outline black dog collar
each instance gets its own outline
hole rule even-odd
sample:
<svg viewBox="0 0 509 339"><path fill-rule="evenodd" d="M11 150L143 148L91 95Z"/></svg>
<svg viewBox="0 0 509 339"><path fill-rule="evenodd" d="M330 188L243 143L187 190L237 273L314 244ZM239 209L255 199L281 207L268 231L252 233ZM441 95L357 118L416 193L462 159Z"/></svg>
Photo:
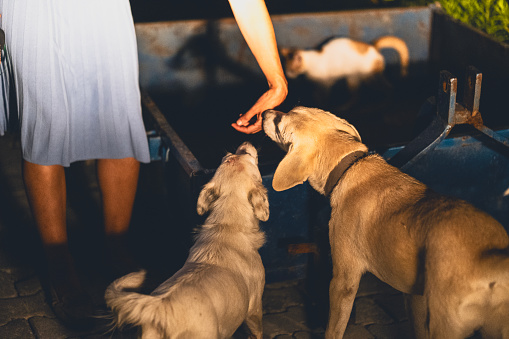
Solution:
<svg viewBox="0 0 509 339"><path fill-rule="evenodd" d="M363 151L356 151L349 154L342 159L330 173L324 188L324 192L326 196L329 196L334 188L337 184L343 175L354 163L363 158L371 154Z"/></svg>

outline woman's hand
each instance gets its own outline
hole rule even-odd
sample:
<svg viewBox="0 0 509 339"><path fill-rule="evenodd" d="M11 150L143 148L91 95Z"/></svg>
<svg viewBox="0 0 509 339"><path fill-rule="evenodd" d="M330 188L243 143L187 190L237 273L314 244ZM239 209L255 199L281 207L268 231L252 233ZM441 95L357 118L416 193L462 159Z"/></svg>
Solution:
<svg viewBox="0 0 509 339"><path fill-rule="evenodd" d="M274 108L282 103L286 98L288 91L288 85L281 64L277 48L277 44L273 27L268 11L263 0L229 0L230 5L240 30L250 49L258 63L268 82L269 86L269 90L262 95L250 109L231 125L238 131L251 134L262 130L262 119L261 115L265 110ZM253 124L249 121L256 115L256 120Z"/></svg>
<svg viewBox="0 0 509 339"><path fill-rule="evenodd" d="M259 98L253 106L234 123L232 125L237 131L249 134L253 134L262 130L262 119L261 115L265 110L274 108L282 103L287 96L288 90L286 79L282 78L277 85L273 86ZM251 122L251 121L256 115L256 121Z"/></svg>

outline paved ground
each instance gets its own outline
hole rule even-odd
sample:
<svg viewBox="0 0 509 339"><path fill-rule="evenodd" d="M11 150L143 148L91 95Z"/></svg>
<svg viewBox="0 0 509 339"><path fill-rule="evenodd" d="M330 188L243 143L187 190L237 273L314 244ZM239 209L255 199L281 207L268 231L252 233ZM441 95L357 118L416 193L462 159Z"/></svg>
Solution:
<svg viewBox="0 0 509 339"><path fill-rule="evenodd" d="M29 211L21 179L19 142L16 136L9 135L0 137L0 339L29 338L53 339L58 338L135 338L134 331L123 333L76 333L68 330L58 322L45 300L40 277L40 270L42 253ZM323 338L327 309L320 296L326 295L326 283L310 288L311 280L298 280L267 284L264 299L264 338L290 339ZM355 308L345 338L408 338L410 331L403 305L403 295L368 274L363 279L355 304ZM139 194L133 220L134 239L142 245L150 240L145 234L156 234L159 242L150 239L152 246L144 246L147 250L140 254L142 262L154 262L153 257L169 259L177 267L184 258L171 249L186 247L182 242L167 244L172 230L165 230L165 219L171 218L164 202L165 193L162 187L157 166L145 165L142 169ZM70 189L68 194L69 206L68 219L74 235L71 239L80 239L76 243L87 244L99 230L88 225L97 224L100 219L97 209L98 190L93 178L93 168L85 163L69 170L69 178L68 185ZM84 278L97 303L101 303L101 292L93 277L97 274L92 266L82 265ZM77 250L93 253L94 246L83 246ZM234 338L246 338L244 331L239 330ZM168 267L168 273L174 268Z"/></svg>

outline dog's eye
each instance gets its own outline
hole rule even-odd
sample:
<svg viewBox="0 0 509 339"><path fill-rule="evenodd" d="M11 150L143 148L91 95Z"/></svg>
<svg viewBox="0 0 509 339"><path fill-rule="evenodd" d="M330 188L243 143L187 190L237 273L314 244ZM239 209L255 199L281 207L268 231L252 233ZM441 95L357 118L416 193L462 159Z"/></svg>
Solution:
<svg viewBox="0 0 509 339"><path fill-rule="evenodd" d="M252 155L246 150L239 150L238 152L237 150L237 155Z"/></svg>

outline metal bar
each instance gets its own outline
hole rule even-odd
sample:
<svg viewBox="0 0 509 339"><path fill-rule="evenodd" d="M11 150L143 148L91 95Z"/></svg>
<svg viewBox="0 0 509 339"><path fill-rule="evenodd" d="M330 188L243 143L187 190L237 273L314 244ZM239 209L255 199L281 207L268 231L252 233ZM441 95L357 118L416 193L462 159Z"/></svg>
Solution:
<svg viewBox="0 0 509 339"><path fill-rule="evenodd" d="M431 152L450 132L455 125L468 124L477 129L489 137L505 146L509 147L509 140L485 126L479 111L482 78L482 74L475 67L471 66L467 68L466 78L466 82L463 88L463 104L457 103L457 79L449 71L441 71L440 76L438 92L436 102L436 116L430 125L418 136L392 157L389 161L392 165L399 167L404 171L427 153Z"/></svg>
<svg viewBox="0 0 509 339"><path fill-rule="evenodd" d="M168 122L157 106L146 92L142 90L141 97L143 103L148 110L155 123L157 132L160 134L163 142L170 149L189 177L196 175L199 172L204 172L204 169L196 158Z"/></svg>
<svg viewBox="0 0 509 339"><path fill-rule="evenodd" d="M457 88L457 78L453 77L451 73L447 71L440 71L440 82L437 97L437 112L439 117L440 117L450 125L454 125L455 121L456 106Z"/></svg>
<svg viewBox="0 0 509 339"><path fill-rule="evenodd" d="M474 66L468 66L466 73L466 79L464 87L463 104L465 108L474 114L479 111L480 99L481 92L482 74Z"/></svg>
<svg viewBox="0 0 509 339"><path fill-rule="evenodd" d="M501 144L507 147L509 147L509 139L506 138L483 125L479 127L473 126L475 127L480 131L489 137Z"/></svg>
<svg viewBox="0 0 509 339"><path fill-rule="evenodd" d="M436 113L434 118L430 125L413 140L407 144L404 148L393 156L389 161L389 163L404 170L418 160L427 153L432 151L449 133L454 125L449 122L455 120L456 104L457 80L447 71L441 71L439 82L436 107L430 105L422 107L429 111L422 114L434 114L428 110L436 109Z"/></svg>
<svg viewBox="0 0 509 339"><path fill-rule="evenodd" d="M405 170L425 155L433 150L440 142L446 138L452 128L450 125L446 124L445 125L441 119L437 117L423 133L422 133L415 139L411 142L419 143L420 150L414 153L411 158L404 163L399 166L402 170ZM397 166L396 164L392 163L393 165ZM432 136L428 136L429 133Z"/></svg>

